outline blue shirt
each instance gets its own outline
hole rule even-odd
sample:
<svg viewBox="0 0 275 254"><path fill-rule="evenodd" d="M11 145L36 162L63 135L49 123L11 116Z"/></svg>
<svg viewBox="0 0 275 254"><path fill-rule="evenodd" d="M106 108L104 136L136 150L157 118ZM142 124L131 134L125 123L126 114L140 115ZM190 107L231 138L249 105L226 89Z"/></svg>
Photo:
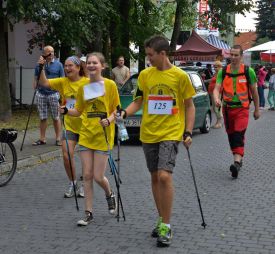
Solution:
<svg viewBox="0 0 275 254"><path fill-rule="evenodd" d="M47 78L48 79L62 77L66 76L65 75L62 63L54 59L52 62L48 63L45 64L45 74ZM39 92L44 95L48 95L56 93L56 91L49 88L44 88L46 87L39 86L38 89ZM38 75L39 69L39 65L37 65L35 69L35 77L39 76Z"/></svg>

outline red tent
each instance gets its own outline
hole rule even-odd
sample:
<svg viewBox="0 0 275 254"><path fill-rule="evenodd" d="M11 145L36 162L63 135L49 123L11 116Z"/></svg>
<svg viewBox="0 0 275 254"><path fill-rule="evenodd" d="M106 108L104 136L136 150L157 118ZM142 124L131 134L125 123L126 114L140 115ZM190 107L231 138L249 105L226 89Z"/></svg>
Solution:
<svg viewBox="0 0 275 254"><path fill-rule="evenodd" d="M194 61L196 62L201 61L199 62L206 61L215 61L217 56L218 55L222 55L222 50L213 46L207 42L202 38L193 30L191 35L187 41L174 53L174 60L183 61Z"/></svg>
<svg viewBox="0 0 275 254"><path fill-rule="evenodd" d="M261 60L266 62L275 63L275 50L267 50L269 51L261 52L260 54Z"/></svg>

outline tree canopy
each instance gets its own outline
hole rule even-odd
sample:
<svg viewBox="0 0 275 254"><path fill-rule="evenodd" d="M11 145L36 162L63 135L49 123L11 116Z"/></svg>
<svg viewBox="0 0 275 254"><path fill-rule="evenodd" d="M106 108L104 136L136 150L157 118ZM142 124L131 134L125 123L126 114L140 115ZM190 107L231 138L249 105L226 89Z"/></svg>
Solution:
<svg viewBox="0 0 275 254"><path fill-rule="evenodd" d="M0 0L0 87L2 94L0 102L0 120L10 116L11 112L11 107L8 80L8 60L6 44L7 26L11 28L18 22L36 22L37 27L29 31L31 38L29 41L29 52L37 45L41 47L46 44L50 44L61 49L61 61L71 53L72 47L79 49L83 53L87 53L91 51L99 51L103 52L110 64L114 64L117 56L123 54L129 63L130 56L139 59L139 66L140 70L145 68L143 43L146 38L154 34L166 33L172 30L171 49L174 50L180 30L191 30L194 26L196 13L195 4L199 1L190 0L161 1L162 4L156 5L150 0L103 0L99 1L83 0L65 0L61 1L51 0L15 0ZM224 30L229 29L230 25L225 14L230 13L241 13L250 9L252 5L253 0L239 0L229 1L209 0L211 11L206 13L219 28ZM129 49L130 42L139 47L139 54L136 54Z"/></svg>

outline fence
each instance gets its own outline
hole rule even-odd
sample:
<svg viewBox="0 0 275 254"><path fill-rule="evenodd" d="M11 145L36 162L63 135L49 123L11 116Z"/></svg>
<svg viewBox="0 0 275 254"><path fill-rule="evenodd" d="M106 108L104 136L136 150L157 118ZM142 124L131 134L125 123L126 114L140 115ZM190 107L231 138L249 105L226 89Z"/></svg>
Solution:
<svg viewBox="0 0 275 254"><path fill-rule="evenodd" d="M15 105L19 105L21 107L26 104L31 104L34 91L32 86L34 77L34 68L24 68L22 66L18 67L10 67L9 70L9 79L11 92L12 104Z"/></svg>

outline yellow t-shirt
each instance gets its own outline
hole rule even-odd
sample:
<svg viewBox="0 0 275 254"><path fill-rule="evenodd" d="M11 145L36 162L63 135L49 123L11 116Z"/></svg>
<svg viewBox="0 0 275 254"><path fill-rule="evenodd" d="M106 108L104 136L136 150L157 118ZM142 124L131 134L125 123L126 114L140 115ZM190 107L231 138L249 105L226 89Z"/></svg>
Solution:
<svg viewBox="0 0 275 254"><path fill-rule="evenodd" d="M84 86L81 87L78 92L75 107L79 112L82 112L82 124L80 132L79 144L88 148L96 150L107 151L108 147L106 141L103 128L99 122L101 117L95 117L96 113L97 114L107 113L107 118L115 111L117 107L120 103L117 87L114 81L104 78L105 95L89 100L84 100ZM112 149L114 144L115 126L113 121L110 126L106 127L107 138L110 145L110 149Z"/></svg>
<svg viewBox="0 0 275 254"><path fill-rule="evenodd" d="M184 99L188 99L195 95L195 91L192 85L187 73L173 65L170 69L162 71L159 70L155 67L149 67L141 72L138 79L138 88L136 93L134 99L140 95L143 99L143 112L140 133L140 140L145 143L154 143L167 140L172 140L181 141L185 126L185 112ZM162 111L170 109L169 113ZM167 97L169 97L169 101L165 101ZM165 114L158 114L161 112Z"/></svg>
<svg viewBox="0 0 275 254"><path fill-rule="evenodd" d="M71 81L66 77L63 77L59 78L49 79L50 88L59 91L60 94L63 99L65 99L67 109L68 108L73 108L74 106L77 94L79 88L85 84L89 83L89 78L83 77L77 81L73 82ZM74 133L79 134L80 129L82 122L82 121L81 117L74 117L66 115L64 117L66 130L68 130Z"/></svg>

